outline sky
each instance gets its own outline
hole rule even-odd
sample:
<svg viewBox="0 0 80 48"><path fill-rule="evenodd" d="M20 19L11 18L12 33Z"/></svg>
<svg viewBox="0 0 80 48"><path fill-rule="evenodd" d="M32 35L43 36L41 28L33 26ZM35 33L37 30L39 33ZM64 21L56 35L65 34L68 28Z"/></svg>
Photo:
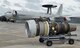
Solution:
<svg viewBox="0 0 80 48"><path fill-rule="evenodd" d="M63 3L63 14L66 15L64 14L69 15L80 15L80 0L0 0L0 15L3 15L5 12L13 10L20 10L27 11L40 12L45 13L46 11L46 9L41 6L44 4L51 4L59 6L58 7L53 9L54 10L52 10L54 14L56 13L61 3L62 5Z"/></svg>

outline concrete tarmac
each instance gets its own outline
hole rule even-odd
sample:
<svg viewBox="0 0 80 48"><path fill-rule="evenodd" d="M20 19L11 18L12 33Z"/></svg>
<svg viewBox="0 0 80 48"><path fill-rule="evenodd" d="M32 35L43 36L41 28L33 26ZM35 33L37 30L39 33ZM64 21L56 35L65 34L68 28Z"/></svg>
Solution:
<svg viewBox="0 0 80 48"><path fill-rule="evenodd" d="M25 31L25 24L23 23L13 23L7 22L9 23L5 22L0 22L0 48L80 48L80 42L78 41L74 41L76 42L72 45L70 45L66 43L65 44L61 43L53 43L53 45L49 47L45 45L47 44L45 43L41 43L37 40L39 40L39 37L31 38L27 38ZM79 39L80 39L80 24L75 24L77 27L77 31L73 32L75 33L79 36L76 37L74 37L72 38Z"/></svg>

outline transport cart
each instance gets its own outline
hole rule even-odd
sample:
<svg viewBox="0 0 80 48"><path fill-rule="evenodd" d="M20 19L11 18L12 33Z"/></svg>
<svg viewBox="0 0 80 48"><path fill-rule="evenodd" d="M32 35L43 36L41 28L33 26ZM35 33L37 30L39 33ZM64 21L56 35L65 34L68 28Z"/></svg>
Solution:
<svg viewBox="0 0 80 48"><path fill-rule="evenodd" d="M42 42L46 41L46 45L48 46L52 46L52 43L56 41L59 41L65 43L67 40L69 44L72 45L74 44L74 39L71 38L71 36L78 36L75 34L71 35L59 35L47 36L40 36L39 41L40 43L44 43Z"/></svg>

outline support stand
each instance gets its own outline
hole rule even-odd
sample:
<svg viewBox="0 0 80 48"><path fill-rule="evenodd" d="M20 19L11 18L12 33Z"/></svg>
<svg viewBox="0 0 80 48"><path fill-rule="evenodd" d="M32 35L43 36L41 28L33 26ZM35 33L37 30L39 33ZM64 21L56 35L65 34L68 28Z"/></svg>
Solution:
<svg viewBox="0 0 80 48"><path fill-rule="evenodd" d="M47 47L48 46L52 46L52 41L55 42L53 41L58 41L66 43L64 42L68 41L68 43L72 45L73 43L74 45L74 39L71 38L71 36L78 36L76 34L70 35L66 34L68 35L59 35L47 36L40 36L39 42L40 41L42 44L45 40L46 42ZM66 39L66 37L67 37L67 38Z"/></svg>

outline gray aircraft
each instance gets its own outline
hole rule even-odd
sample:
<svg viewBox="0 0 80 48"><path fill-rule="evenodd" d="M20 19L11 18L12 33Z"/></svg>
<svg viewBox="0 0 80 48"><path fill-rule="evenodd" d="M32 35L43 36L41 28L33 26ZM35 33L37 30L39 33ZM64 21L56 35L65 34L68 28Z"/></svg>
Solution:
<svg viewBox="0 0 80 48"><path fill-rule="evenodd" d="M63 5L61 4L56 14L52 14L52 10L50 9L58 7L55 5L46 4L47 5L43 5L41 6L47 8L47 13L41 13L35 12L23 11L14 11L16 10L6 12L5 15L1 16L0 19L2 21L7 21L16 22L18 20L22 20L23 21L37 18L44 17L50 17L52 20L55 16L59 16L57 17L62 16L62 14ZM54 16L54 17L53 18L53 16ZM64 17L62 17L62 18L63 18Z"/></svg>

